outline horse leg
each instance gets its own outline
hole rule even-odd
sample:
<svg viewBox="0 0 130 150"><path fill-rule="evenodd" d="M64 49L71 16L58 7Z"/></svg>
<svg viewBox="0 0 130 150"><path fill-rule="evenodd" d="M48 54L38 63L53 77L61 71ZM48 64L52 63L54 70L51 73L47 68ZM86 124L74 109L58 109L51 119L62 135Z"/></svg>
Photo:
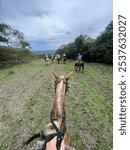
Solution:
<svg viewBox="0 0 130 150"><path fill-rule="evenodd" d="M64 64L66 64L66 57L64 60Z"/></svg>
<svg viewBox="0 0 130 150"><path fill-rule="evenodd" d="M84 71L84 64L82 64L82 74Z"/></svg>
<svg viewBox="0 0 130 150"><path fill-rule="evenodd" d="M79 73L81 69L81 66L79 66Z"/></svg>
<svg viewBox="0 0 130 150"><path fill-rule="evenodd" d="M77 66L75 64L75 71L77 71Z"/></svg>

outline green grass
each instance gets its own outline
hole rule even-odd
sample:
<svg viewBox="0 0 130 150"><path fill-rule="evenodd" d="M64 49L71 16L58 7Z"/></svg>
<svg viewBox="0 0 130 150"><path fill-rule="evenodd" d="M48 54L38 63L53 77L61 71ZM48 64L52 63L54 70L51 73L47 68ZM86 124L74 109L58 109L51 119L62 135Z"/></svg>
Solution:
<svg viewBox="0 0 130 150"><path fill-rule="evenodd" d="M30 145L26 147L22 148L22 143L32 135L43 129L50 120L50 113L54 96L54 79L51 70L54 70L60 73L65 74L73 70L74 72L73 76L69 81L69 90L66 95L65 99L67 119L67 128L70 133L73 142L73 146L78 150L112 150L112 83L112 66L95 63L85 63L85 71L83 74L74 71L74 62L70 61L69 63L65 64L60 64L54 63L49 66L46 66L43 60L37 60L31 62L27 64L23 64L12 68L0 71L0 93L1 97L0 102L1 103L0 108L1 111L0 116L0 150L11 150L15 148L23 150L28 149L36 142L36 140Z"/></svg>

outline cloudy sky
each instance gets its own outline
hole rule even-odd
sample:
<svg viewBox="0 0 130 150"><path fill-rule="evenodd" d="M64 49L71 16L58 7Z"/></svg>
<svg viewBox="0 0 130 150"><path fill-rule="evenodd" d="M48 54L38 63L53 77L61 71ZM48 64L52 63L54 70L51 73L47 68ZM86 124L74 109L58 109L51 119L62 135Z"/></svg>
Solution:
<svg viewBox="0 0 130 150"><path fill-rule="evenodd" d="M78 35L83 34L87 35L95 39L105 28L112 19L113 13L112 5L113 1L111 0L0 0L0 23L5 23L18 30L24 33L25 37L30 43L33 50L54 50L63 44L65 44L73 41Z"/></svg>

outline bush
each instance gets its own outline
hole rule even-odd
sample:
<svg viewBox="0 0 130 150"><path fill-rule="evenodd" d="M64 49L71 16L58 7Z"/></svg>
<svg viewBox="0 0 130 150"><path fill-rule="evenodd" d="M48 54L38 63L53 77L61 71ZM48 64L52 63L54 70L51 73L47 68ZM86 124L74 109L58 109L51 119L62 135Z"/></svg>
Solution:
<svg viewBox="0 0 130 150"><path fill-rule="evenodd" d="M0 68L5 68L15 65L23 63L26 63L33 59L34 59L34 57L32 53L23 49L14 48L5 46L0 46Z"/></svg>

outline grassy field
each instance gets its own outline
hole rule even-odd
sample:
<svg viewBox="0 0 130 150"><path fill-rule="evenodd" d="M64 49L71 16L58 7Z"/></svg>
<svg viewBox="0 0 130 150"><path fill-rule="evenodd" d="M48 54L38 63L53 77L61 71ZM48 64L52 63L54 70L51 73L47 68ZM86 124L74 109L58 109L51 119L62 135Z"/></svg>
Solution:
<svg viewBox="0 0 130 150"><path fill-rule="evenodd" d="M64 74L68 73L74 69L74 62L70 62L66 64L60 64L54 63L49 66L46 66L43 60L37 60L30 63L21 65L8 69L0 71L0 150L11 150L16 149L23 150L27 150L36 143L36 140L28 146L22 147L22 143L32 135L43 129L46 124L50 121L50 112L55 92L54 89L54 79L51 70L55 70L59 73ZM67 128L70 133L73 142L73 146L78 150L112 150L112 83L112 66L95 63L85 63L85 70L84 74L74 72L73 76L69 81L69 90L67 93L65 98L67 119Z"/></svg>

